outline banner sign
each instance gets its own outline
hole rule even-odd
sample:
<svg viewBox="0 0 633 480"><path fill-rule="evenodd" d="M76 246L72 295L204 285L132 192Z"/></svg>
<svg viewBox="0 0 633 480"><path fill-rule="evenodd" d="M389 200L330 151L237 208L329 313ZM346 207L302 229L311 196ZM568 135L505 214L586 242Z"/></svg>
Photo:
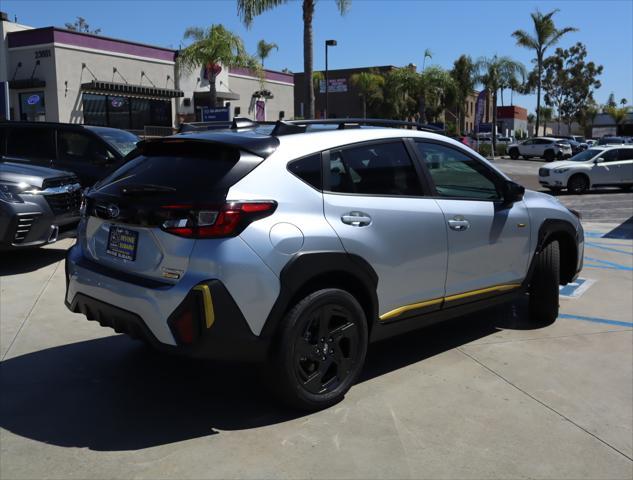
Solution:
<svg viewBox="0 0 633 480"><path fill-rule="evenodd" d="M202 121L206 122L209 121L229 121L229 107L216 108L202 107Z"/></svg>
<svg viewBox="0 0 633 480"><path fill-rule="evenodd" d="M476 102L475 115L475 129L481 132L481 128L480 124L482 123L484 117L486 104L486 90L482 90L478 95Z"/></svg>
<svg viewBox="0 0 633 480"><path fill-rule="evenodd" d="M481 133L492 133L492 123L480 123L478 127L478 132Z"/></svg>
<svg viewBox="0 0 633 480"><path fill-rule="evenodd" d="M339 78L337 79L328 79L328 93L344 93L348 91L347 84L347 78ZM325 81L320 79L320 93L325 93Z"/></svg>

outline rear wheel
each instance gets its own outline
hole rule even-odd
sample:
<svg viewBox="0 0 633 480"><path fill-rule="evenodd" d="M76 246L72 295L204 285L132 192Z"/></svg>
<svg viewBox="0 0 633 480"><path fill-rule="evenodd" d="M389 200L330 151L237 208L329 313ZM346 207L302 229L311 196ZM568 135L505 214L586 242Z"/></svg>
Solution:
<svg viewBox="0 0 633 480"><path fill-rule="evenodd" d="M364 311L354 296L345 291L337 289L323 289L309 295L297 303L284 318L280 334L280 341L273 355L273 361L268 374L276 388L274 392L287 404L303 410L316 410L330 406L340 401L353 384L362 369L367 351L368 337L368 328Z"/></svg>
<svg viewBox="0 0 633 480"><path fill-rule="evenodd" d="M589 182L588 178L584 175L580 174L576 174L569 179L567 187L569 192L576 194L583 194L588 190L589 186Z"/></svg>
<svg viewBox="0 0 633 480"><path fill-rule="evenodd" d="M528 155L524 155L522 156L524 160L528 160L532 157L526 156Z"/></svg>
<svg viewBox="0 0 633 480"><path fill-rule="evenodd" d="M531 321L535 323L549 324L555 321L558 315L559 309L560 260L559 245L556 240L547 244L535 259L535 265L529 289L529 316Z"/></svg>
<svg viewBox="0 0 633 480"><path fill-rule="evenodd" d="M551 150L547 150L544 154L544 158L547 162L551 162L554 161L555 157L555 155L553 151Z"/></svg>
<svg viewBox="0 0 633 480"><path fill-rule="evenodd" d="M511 159L516 160L519 158L519 152L517 148L512 148L511 150L510 148L509 154L511 158Z"/></svg>

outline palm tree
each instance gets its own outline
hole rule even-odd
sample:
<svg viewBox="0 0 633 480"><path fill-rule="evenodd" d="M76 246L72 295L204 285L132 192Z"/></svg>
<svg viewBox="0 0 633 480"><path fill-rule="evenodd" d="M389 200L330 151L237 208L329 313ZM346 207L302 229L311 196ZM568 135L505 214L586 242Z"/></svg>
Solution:
<svg viewBox="0 0 633 480"><path fill-rule="evenodd" d="M497 93L500 88L510 83L510 79L521 76L523 82L526 74L525 67L520 63L506 56L498 57L496 55L491 58L483 57L477 60L476 68L478 72L478 82L481 83L492 96L493 117L492 126L492 141L493 155L496 145L497 104Z"/></svg>
<svg viewBox="0 0 633 480"><path fill-rule="evenodd" d="M255 58L247 54L240 37L228 30L222 24L215 24L208 28L190 27L185 31L184 38L193 40L192 44L179 51L177 61L180 68L189 73L196 69L201 67L205 68L209 83L210 105L214 108L217 104L216 79L222 67L243 67L255 70L259 72L261 67Z"/></svg>
<svg viewBox="0 0 633 480"><path fill-rule="evenodd" d="M608 114L612 117L616 124L616 133L619 134L620 132L620 127L624 122L624 121L627 116L631 111L631 107L624 106L620 107L607 105L603 109L604 112Z"/></svg>
<svg viewBox="0 0 633 480"><path fill-rule="evenodd" d="M516 30L512 35L516 40L517 45L536 51L537 75L537 88L536 131L538 132L540 121L541 86L542 78L544 55L547 49L557 43L563 35L567 33L577 31L577 29L572 27L566 27L561 29L557 29L552 18L559 10L557 9L545 14L541 13L538 9L531 14L534 28L534 36L523 30Z"/></svg>
<svg viewBox="0 0 633 480"><path fill-rule="evenodd" d="M261 60L262 68L264 65L265 60L273 49L278 50L278 46L275 42L268 43L263 39L258 42L257 47L257 55Z"/></svg>
<svg viewBox="0 0 633 480"><path fill-rule="evenodd" d="M427 123L427 115L435 122L448 106L455 103L457 89L454 81L449 72L437 66L433 66L419 74L419 89L418 93L420 101L420 123Z"/></svg>
<svg viewBox="0 0 633 480"><path fill-rule="evenodd" d="M422 69L424 72L426 58L432 59L432 52L430 49L426 48L424 52L423 60L423 64Z"/></svg>
<svg viewBox="0 0 633 480"><path fill-rule="evenodd" d="M550 107L543 107L545 106L539 108L537 112L537 119L540 115L543 121L543 135L547 135L547 123L552 121L553 117L553 109ZM535 136L539 135L538 128L535 132Z"/></svg>
<svg viewBox="0 0 633 480"><path fill-rule="evenodd" d="M382 100L383 97L382 88L386 82L383 76L379 74L370 72L361 72L352 75L350 78L351 85L357 89L362 100L363 110L363 118L367 118L367 103L373 104Z"/></svg>
<svg viewBox="0 0 633 480"><path fill-rule="evenodd" d="M309 81L312 77L313 69L313 30L312 26L316 0L302 0L303 19L304 27L303 37L304 55L304 61L305 95L308 100L307 103L306 118L314 118L315 102L315 97L313 88ZM246 26L250 27L255 17L265 12L283 4L288 3L289 0L237 0L238 14ZM351 3L351 0L336 0L336 4L341 15L346 13Z"/></svg>
<svg viewBox="0 0 633 480"><path fill-rule="evenodd" d="M455 103L457 107L458 115L458 121L457 130L461 131L465 120L465 116L467 100L473 91L475 86L475 66L470 56L466 55L461 55L454 63L453 69L449 72L456 87L456 99Z"/></svg>

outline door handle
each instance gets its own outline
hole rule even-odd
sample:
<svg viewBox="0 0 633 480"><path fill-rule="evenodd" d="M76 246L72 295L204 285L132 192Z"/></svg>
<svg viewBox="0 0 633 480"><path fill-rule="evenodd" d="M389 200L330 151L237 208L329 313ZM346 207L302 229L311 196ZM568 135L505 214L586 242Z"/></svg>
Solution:
<svg viewBox="0 0 633 480"><path fill-rule="evenodd" d="M371 223L371 217L365 213L359 212L350 212L341 216L341 221L346 224L357 227L366 226Z"/></svg>
<svg viewBox="0 0 633 480"><path fill-rule="evenodd" d="M463 217L457 216L452 219L448 220L448 224L451 229L457 231L463 231L467 230L470 226L470 225L469 221L464 219Z"/></svg>

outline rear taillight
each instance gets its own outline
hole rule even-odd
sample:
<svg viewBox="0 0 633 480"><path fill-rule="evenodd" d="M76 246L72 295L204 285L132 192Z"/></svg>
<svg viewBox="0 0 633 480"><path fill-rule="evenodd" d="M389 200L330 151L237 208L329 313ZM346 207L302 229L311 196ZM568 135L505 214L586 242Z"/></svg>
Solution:
<svg viewBox="0 0 633 480"><path fill-rule="evenodd" d="M228 202L219 206L171 205L161 206L160 213L164 220L161 227L164 231L180 236L191 238L214 238L229 237L237 235L253 221L269 216L273 213L277 205L275 201L255 201L251 202Z"/></svg>

